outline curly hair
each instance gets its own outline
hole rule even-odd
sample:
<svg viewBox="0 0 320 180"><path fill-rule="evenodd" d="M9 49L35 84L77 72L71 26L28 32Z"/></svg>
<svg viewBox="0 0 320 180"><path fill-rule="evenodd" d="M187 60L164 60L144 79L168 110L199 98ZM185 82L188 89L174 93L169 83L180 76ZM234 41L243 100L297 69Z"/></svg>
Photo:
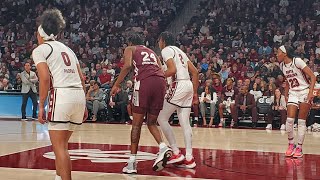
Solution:
<svg viewBox="0 0 320 180"><path fill-rule="evenodd" d="M51 34L56 35L57 35L65 28L66 24L66 23L60 10L56 9L49 9L45 11L44 11L40 18L40 22L41 26L45 32L49 35Z"/></svg>

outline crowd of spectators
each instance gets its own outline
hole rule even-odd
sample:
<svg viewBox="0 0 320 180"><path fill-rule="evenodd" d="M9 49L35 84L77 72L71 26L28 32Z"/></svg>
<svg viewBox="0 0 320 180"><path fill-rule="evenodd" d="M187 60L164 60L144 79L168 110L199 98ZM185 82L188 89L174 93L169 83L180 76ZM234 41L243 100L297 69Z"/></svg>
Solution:
<svg viewBox="0 0 320 180"><path fill-rule="evenodd" d="M47 0L5 0L0 2L0 90L10 91L8 90L20 91L22 82L21 79L21 74L24 64L28 61L32 66L32 70L36 72L36 69L31 57L32 51L37 45L36 35L38 23L38 18L45 9L55 7L61 10L67 22L67 27L59 36L59 40L69 46L76 54L80 62L83 73L85 77L88 91L87 94L88 109L92 111L92 121L96 120L98 111L105 108L110 112L114 109L120 110L121 117L121 121L124 122L128 102L120 103L121 97L116 97L113 102L108 102L99 86L103 89L109 89L115 76L119 73L123 63L122 57L124 48L126 47L126 35L132 32L137 32L142 34L145 39L145 45L151 48L154 48L158 34L166 28L183 7L183 0L96 0L92 1L88 0L55 0L51 1ZM114 119L109 112L109 118Z"/></svg>
<svg viewBox="0 0 320 180"><path fill-rule="evenodd" d="M61 10L67 22L67 26L64 32L59 36L60 40L70 47L76 54L81 63L82 70L87 79L87 84L91 80L99 81L104 87L108 88L111 81L120 70L123 64L121 58L125 47L126 35L131 32L139 32L144 35L145 39L146 45L153 48L158 34L163 31L175 16L184 6L183 0L111 0L97 0L93 1L85 0L56 0L52 1L46 0L5 0L0 2L0 75L1 79L0 86L1 87L4 79L14 86L19 82L19 73L22 71L24 63L29 62L32 64L31 54L33 49L37 46L36 38L37 24L37 19L45 9L56 7ZM35 67L33 64L33 70L36 71ZM107 71L107 74L102 72Z"/></svg>
<svg viewBox="0 0 320 180"><path fill-rule="evenodd" d="M243 96L247 92L253 95L253 103L263 96L274 97L274 93L278 87L282 94L285 86L286 85L276 57L277 50L280 45L289 45L294 47L296 55L301 57L315 73L317 75L320 69L320 1L292 0L270 0L266 1L258 0L230 0L226 1L214 0L202 0L190 22L183 27L181 32L176 36L176 46L185 51L196 66L200 73L201 86L199 90L199 95L203 92L207 93L209 98L203 98L203 93L200 100L200 106L202 116L204 116L204 103L210 108L210 118L209 127L212 123L213 111L215 106L219 107L219 115L221 119L219 126L221 126L224 120L222 116L225 109L232 113L232 127L238 119L238 112L233 105L242 106ZM247 109L242 109L238 107L239 112L248 111L252 118L253 122L253 126L256 126L257 116L257 111L254 107ZM211 95L214 91L217 95L219 100L214 102ZM230 86L226 83L228 78L232 80L234 85ZM268 128L272 128L270 120L274 116L270 116L268 122ZM279 114L283 116L283 108L282 106ZM279 111L278 105L272 108ZM237 98L241 98L240 103L237 104ZM283 126L283 121L284 117L281 117L281 123ZM247 102L251 102L251 96ZM205 120L202 124L206 125ZM198 116L197 112L194 116Z"/></svg>

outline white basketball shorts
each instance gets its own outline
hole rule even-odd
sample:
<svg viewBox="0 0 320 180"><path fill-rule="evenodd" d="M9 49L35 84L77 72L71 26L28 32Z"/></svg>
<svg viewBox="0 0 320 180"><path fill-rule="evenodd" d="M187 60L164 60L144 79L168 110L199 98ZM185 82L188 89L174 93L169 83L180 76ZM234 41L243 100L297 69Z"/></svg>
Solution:
<svg viewBox="0 0 320 180"><path fill-rule="evenodd" d="M292 105L299 106L300 103L307 103L307 100L306 102L309 93L309 89L304 89L306 90L296 91L290 91L289 89L288 105Z"/></svg>
<svg viewBox="0 0 320 180"><path fill-rule="evenodd" d="M193 85L191 81L189 80L182 80L175 82L175 84L169 88L169 89L164 100L171 104L175 105L182 108L189 108L192 106L193 94Z"/></svg>
<svg viewBox="0 0 320 180"><path fill-rule="evenodd" d="M82 88L56 88L51 90L49 94L49 103L47 117L48 122L49 120L48 130L64 130L73 131L77 125L81 125L83 121L84 113L86 105L85 94Z"/></svg>

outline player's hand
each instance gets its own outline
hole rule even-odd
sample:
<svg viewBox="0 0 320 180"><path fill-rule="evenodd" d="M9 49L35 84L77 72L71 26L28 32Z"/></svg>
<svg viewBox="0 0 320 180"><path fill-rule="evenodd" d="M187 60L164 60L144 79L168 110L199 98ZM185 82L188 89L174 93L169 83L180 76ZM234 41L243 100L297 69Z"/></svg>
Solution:
<svg viewBox="0 0 320 180"><path fill-rule="evenodd" d="M306 100L307 103L311 103L313 101L313 97L314 97L313 93L309 93Z"/></svg>
<svg viewBox="0 0 320 180"><path fill-rule="evenodd" d="M117 94L118 90L120 87L121 86L115 85L114 85L111 90L110 92L111 96L115 96Z"/></svg>
<svg viewBox="0 0 320 180"><path fill-rule="evenodd" d="M38 116L38 120L41 124L45 124L47 122L44 108L42 107L40 108L39 109Z"/></svg>
<svg viewBox="0 0 320 180"><path fill-rule="evenodd" d="M193 97L192 105L198 105L199 103L199 101L198 94L194 94Z"/></svg>
<svg viewBox="0 0 320 180"><path fill-rule="evenodd" d="M88 117L88 110L86 106L85 108L83 120L84 123L87 119Z"/></svg>

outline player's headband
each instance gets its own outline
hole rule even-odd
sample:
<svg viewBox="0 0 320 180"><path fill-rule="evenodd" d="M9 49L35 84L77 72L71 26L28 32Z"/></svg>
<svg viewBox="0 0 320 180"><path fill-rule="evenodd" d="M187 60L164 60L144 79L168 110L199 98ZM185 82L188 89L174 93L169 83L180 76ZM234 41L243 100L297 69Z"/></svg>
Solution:
<svg viewBox="0 0 320 180"><path fill-rule="evenodd" d="M56 38L57 37L53 34L52 34L49 36L43 29L41 25L38 27L38 32L41 37L45 40L55 40Z"/></svg>
<svg viewBox="0 0 320 180"><path fill-rule="evenodd" d="M286 48L285 50L285 46L281 45L283 46L280 46L279 48L282 52L287 53Z"/></svg>

